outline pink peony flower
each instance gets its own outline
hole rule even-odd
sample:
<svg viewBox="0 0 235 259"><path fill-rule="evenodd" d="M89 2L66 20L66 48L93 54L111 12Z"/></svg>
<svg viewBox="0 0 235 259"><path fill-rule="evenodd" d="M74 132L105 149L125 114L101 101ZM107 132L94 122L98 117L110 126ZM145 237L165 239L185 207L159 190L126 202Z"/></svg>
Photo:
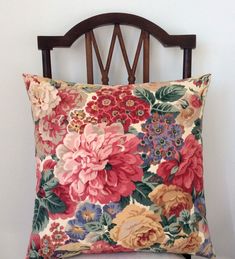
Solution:
<svg viewBox="0 0 235 259"><path fill-rule="evenodd" d="M203 169L202 152L202 148L201 146L192 134L186 138L183 148L180 153L181 157L180 161L174 160L166 161L160 164L156 173L163 178L165 184L173 184L183 188L184 191L191 193L193 187L195 188L196 192L200 192L203 187ZM177 171L174 176L173 180L169 180L170 178L171 172L174 167L178 167Z"/></svg>
<svg viewBox="0 0 235 259"><path fill-rule="evenodd" d="M61 101L60 100L60 105L55 108L56 113L58 114L62 114L67 115L67 112L76 107L79 108L83 107L83 106L85 103L87 96L84 92L80 91L75 87L76 88L71 87L70 89L59 89L58 96L60 97Z"/></svg>
<svg viewBox="0 0 235 259"><path fill-rule="evenodd" d="M60 142L61 142L67 131L67 126L65 117L61 114L57 114L56 112L52 111L51 113L40 120L39 125L39 132L41 136L44 141L49 141L53 144L51 145L56 145Z"/></svg>
<svg viewBox="0 0 235 259"><path fill-rule="evenodd" d="M142 160L140 156L137 152L137 146L140 140L133 134L124 134L124 130L121 123L115 123L109 126L104 123L95 125L91 124L87 124L82 135L72 131L65 136L63 143L58 146L56 150L57 156L60 159L57 164L54 172L59 181L63 185L70 184L70 196L73 201L85 200L87 197L92 202L106 203L119 201L121 197L130 195L135 189L134 181L140 181L142 177L142 170L140 166L142 164Z"/></svg>

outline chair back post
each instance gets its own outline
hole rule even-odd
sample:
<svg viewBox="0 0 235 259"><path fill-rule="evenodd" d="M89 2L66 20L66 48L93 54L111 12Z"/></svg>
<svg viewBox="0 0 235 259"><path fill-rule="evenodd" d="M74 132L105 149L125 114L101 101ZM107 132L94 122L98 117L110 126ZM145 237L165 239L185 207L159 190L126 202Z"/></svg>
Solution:
<svg viewBox="0 0 235 259"><path fill-rule="evenodd" d="M45 49L43 50L42 51L42 56L43 72L43 76L46 77L47 77L51 78L52 76L51 61L50 49Z"/></svg>
<svg viewBox="0 0 235 259"><path fill-rule="evenodd" d="M192 49L186 48L183 51L183 77L184 79L187 78L191 77L191 73L192 61Z"/></svg>
<svg viewBox="0 0 235 259"><path fill-rule="evenodd" d="M196 35L170 35L160 27L154 23L142 17L131 14L123 13L107 13L94 16L79 23L72 28L63 36L38 36L38 48L42 51L43 71L43 76L52 78L51 59L50 53L53 48L62 47L69 47L81 36L85 34L86 57L87 69L87 82L91 84L94 83L93 66L93 49L96 56L101 73L101 79L103 84L109 84L109 79L108 74L116 40L118 40L128 75L128 83L135 83L136 75L136 70L141 50L143 51L143 82L149 82L150 58L150 35L156 39L165 47L180 47L183 51L183 78L191 77L192 57L192 51L196 46ZM105 65L102 61L98 46L93 30L103 25L114 25L113 35L111 41L107 60ZM135 54L133 65L130 63L122 34L120 25L129 25L137 28L141 31Z"/></svg>

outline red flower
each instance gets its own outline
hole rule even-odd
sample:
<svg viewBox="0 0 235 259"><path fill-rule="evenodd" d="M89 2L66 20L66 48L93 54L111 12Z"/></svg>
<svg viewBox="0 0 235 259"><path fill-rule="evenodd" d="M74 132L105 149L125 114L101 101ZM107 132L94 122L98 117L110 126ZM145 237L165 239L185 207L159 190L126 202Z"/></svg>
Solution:
<svg viewBox="0 0 235 259"><path fill-rule="evenodd" d="M52 232L58 228L60 224L56 222L53 222L51 225L50 229L48 229Z"/></svg>
<svg viewBox="0 0 235 259"><path fill-rule="evenodd" d="M26 259L29 259L30 251L30 250L34 250L38 251L40 247L40 238L39 234L34 234L32 233L30 237L30 239L27 251Z"/></svg>
<svg viewBox="0 0 235 259"><path fill-rule="evenodd" d="M86 111L93 116L98 117L98 122L105 122L109 125L112 122L120 122L123 124L125 131L127 131L131 123L137 123L148 118L150 114L149 113L150 108L148 103L137 97L132 95L133 85L128 85L126 86L118 86L111 88L105 88L96 92L98 98L92 98L92 101L89 101L86 107Z"/></svg>
<svg viewBox="0 0 235 259"><path fill-rule="evenodd" d="M143 102L142 100L134 96L130 96L129 95L125 96L122 100L122 104L125 109L130 110L135 110L136 106Z"/></svg>
<svg viewBox="0 0 235 259"><path fill-rule="evenodd" d="M88 103L86 107L86 111L91 114L94 115L98 115L99 111L99 108L96 101L92 101L88 102Z"/></svg>
<svg viewBox="0 0 235 259"><path fill-rule="evenodd" d="M66 209L63 213L59 213L53 214L49 213L50 218L52 219L56 219L60 218L65 219L69 217L72 217L76 209L77 203L73 202L70 197L69 192L69 185L62 185L58 184L52 191L66 204Z"/></svg>
<svg viewBox="0 0 235 259"><path fill-rule="evenodd" d="M52 159L47 159L43 161L43 171L45 171L52 170L56 164L56 161Z"/></svg>
<svg viewBox="0 0 235 259"><path fill-rule="evenodd" d="M44 258L45 259L50 259L54 251L54 246L49 236L48 235L44 235L42 239L41 238L40 246L40 250L39 248L38 254Z"/></svg>
<svg viewBox="0 0 235 259"><path fill-rule="evenodd" d="M112 95L115 89L109 88L101 88L103 89L99 90L96 92L98 96L107 95Z"/></svg>
<svg viewBox="0 0 235 259"><path fill-rule="evenodd" d="M189 101L191 105L195 108L200 108L202 105L202 101L198 95L191 95Z"/></svg>
<svg viewBox="0 0 235 259"><path fill-rule="evenodd" d="M68 237L64 231L60 230L55 230L51 236L53 242L55 246L59 246L64 244L64 241L68 239Z"/></svg>
<svg viewBox="0 0 235 259"><path fill-rule="evenodd" d="M131 115L133 123L138 123L140 121L147 119L150 115L150 111L148 106L146 102L146 105L141 104L136 107L135 110L131 111Z"/></svg>
<svg viewBox="0 0 235 259"><path fill-rule="evenodd" d="M81 98L80 93L79 93L71 89L66 89L58 91L58 94L61 99L60 103L55 109L56 113L58 114L62 114L66 115L67 112L77 106L77 99Z"/></svg>
<svg viewBox="0 0 235 259"><path fill-rule="evenodd" d="M118 101L122 101L124 97L129 96L131 96L132 95L130 90L125 90L122 89L115 91L113 94L116 98Z"/></svg>
<svg viewBox="0 0 235 259"><path fill-rule="evenodd" d="M115 105L116 104L116 100L113 96L107 95L103 95L102 97L101 95L97 101L97 104L100 109L104 109L106 110Z"/></svg>
<svg viewBox="0 0 235 259"><path fill-rule="evenodd" d="M112 107L111 107L109 111L110 116L113 118L120 114L125 113L125 110L123 108L116 106Z"/></svg>
<svg viewBox="0 0 235 259"><path fill-rule="evenodd" d="M106 123L108 126L111 122L111 117L109 112L105 112L98 114L97 118L98 116L98 122L101 123Z"/></svg>
<svg viewBox="0 0 235 259"><path fill-rule="evenodd" d="M130 117L126 114L120 114L116 116L112 119L112 123L118 123L118 122L122 124L125 132L127 132L131 123L131 121Z"/></svg>
<svg viewBox="0 0 235 259"><path fill-rule="evenodd" d="M165 184L172 184L176 185L180 187L185 191L191 193L193 188L195 188L196 192L200 192L203 187L203 167L202 154L202 150L201 143L200 145L192 134L186 138L183 148L180 153L181 157L180 161L174 160L166 161L160 164L156 173L163 178ZM174 175L173 179L170 178L173 167L178 167L177 171Z"/></svg>

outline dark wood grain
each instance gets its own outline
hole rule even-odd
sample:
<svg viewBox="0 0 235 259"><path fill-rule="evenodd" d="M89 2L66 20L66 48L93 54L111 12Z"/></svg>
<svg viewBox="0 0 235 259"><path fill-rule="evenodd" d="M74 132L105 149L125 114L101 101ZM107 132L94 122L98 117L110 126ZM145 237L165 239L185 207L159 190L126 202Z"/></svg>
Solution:
<svg viewBox="0 0 235 259"><path fill-rule="evenodd" d="M165 47L180 47L183 51L183 78L191 77L192 49L196 47L196 35L170 35L160 27L147 19L132 14L120 13L107 13L94 16L79 23L72 28L63 36L38 36L38 48L42 50L43 60L43 75L47 77L52 77L50 52L53 48L62 47L69 47L81 36L85 34L86 60L87 68L87 83L94 83L93 66L93 49L96 56L101 73L101 79L103 84L109 84L109 72L115 45L117 38L120 45L122 54L128 75L128 83L134 83L136 76L135 74L141 50L143 50L143 82L149 82L150 58L150 35L157 39ZM114 28L106 63L102 61L98 45L93 32L94 29L101 26L109 25L114 24ZM129 25L138 28L141 32L135 55L133 64L131 66L128 56L120 25Z"/></svg>

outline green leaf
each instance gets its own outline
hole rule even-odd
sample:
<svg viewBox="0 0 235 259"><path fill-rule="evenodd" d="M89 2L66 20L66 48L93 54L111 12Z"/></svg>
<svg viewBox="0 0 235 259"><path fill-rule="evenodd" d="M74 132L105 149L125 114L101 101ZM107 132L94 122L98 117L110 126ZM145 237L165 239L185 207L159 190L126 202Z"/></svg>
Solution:
<svg viewBox="0 0 235 259"><path fill-rule="evenodd" d="M177 221L177 219L175 215L172 215L168 220L169 224L176 223Z"/></svg>
<svg viewBox="0 0 235 259"><path fill-rule="evenodd" d="M110 244L113 245L118 244L113 240L111 239L110 234L109 232L105 232L102 236L103 240L104 240Z"/></svg>
<svg viewBox="0 0 235 259"><path fill-rule="evenodd" d="M42 176L40 186L46 191L48 191L52 189L57 186L58 182L58 179L55 178L52 170L48 170L50 171L46 171L42 172Z"/></svg>
<svg viewBox="0 0 235 259"><path fill-rule="evenodd" d="M136 128L132 126L129 126L128 131L128 133L135 134L133 135L138 135L138 132Z"/></svg>
<svg viewBox="0 0 235 259"><path fill-rule="evenodd" d="M197 212L194 212L191 216L191 221L194 222L198 222L202 220L202 216Z"/></svg>
<svg viewBox="0 0 235 259"><path fill-rule="evenodd" d="M171 170L171 171L168 177L168 180L170 183L173 179L175 175L175 174L178 170L178 166L174 166Z"/></svg>
<svg viewBox="0 0 235 259"><path fill-rule="evenodd" d="M193 135L194 135L197 140L201 139L202 129L200 127L196 126L191 130L193 131L191 131Z"/></svg>
<svg viewBox="0 0 235 259"><path fill-rule="evenodd" d="M185 210L183 210L182 212L181 210L180 216L180 220L181 218L183 222L188 222L190 219L190 215L189 211Z"/></svg>
<svg viewBox="0 0 235 259"><path fill-rule="evenodd" d="M181 99L180 102L182 108L185 109L189 106L189 104L187 100L185 99Z"/></svg>
<svg viewBox="0 0 235 259"><path fill-rule="evenodd" d="M150 247L150 251L157 252L162 252L167 251L165 249L161 248L161 244L159 243L155 243L154 245Z"/></svg>
<svg viewBox="0 0 235 259"><path fill-rule="evenodd" d="M151 114L152 113L158 112L160 115L164 115L166 113L173 113L177 115L178 113L179 115L179 111L178 108L177 108L171 104L169 103L157 103L152 106Z"/></svg>
<svg viewBox="0 0 235 259"><path fill-rule="evenodd" d="M189 235L191 232L191 230L189 224L184 224L183 227L183 231L187 234Z"/></svg>
<svg viewBox="0 0 235 259"><path fill-rule="evenodd" d="M122 196L119 202L120 205L123 210L127 205L131 204L130 203L130 196L126 197L124 197Z"/></svg>
<svg viewBox="0 0 235 259"><path fill-rule="evenodd" d="M42 202L45 206L52 214L61 213L65 211L66 209L67 208L65 203L54 193L52 192L48 192L50 193L47 193L45 198L41 200Z"/></svg>
<svg viewBox="0 0 235 259"><path fill-rule="evenodd" d="M183 97L186 92L186 90L184 86L182 85L171 85L169 86L165 86L161 87L158 91L156 91L155 95L156 99L157 99L164 102L173 102Z"/></svg>
<svg viewBox="0 0 235 259"><path fill-rule="evenodd" d="M108 231L109 231L117 225L113 223L111 223L108 227Z"/></svg>
<svg viewBox="0 0 235 259"><path fill-rule="evenodd" d="M155 98L153 93L148 90L141 87L136 87L134 90L134 94L138 97L145 101L151 105L153 105L155 102Z"/></svg>
<svg viewBox="0 0 235 259"><path fill-rule="evenodd" d="M88 93L92 93L97 91L103 86L99 85L88 85L90 84L82 86L82 90Z"/></svg>
<svg viewBox="0 0 235 259"><path fill-rule="evenodd" d="M75 242L77 243L72 242L58 247L54 252L53 257L58 258L69 258L76 255L80 254L81 252L85 250L89 250L90 247L82 244L79 242Z"/></svg>
<svg viewBox="0 0 235 259"><path fill-rule="evenodd" d="M161 223L163 227L170 225L169 224L166 216L162 215L161 216Z"/></svg>
<svg viewBox="0 0 235 259"><path fill-rule="evenodd" d="M42 257L37 254L39 253L35 250L30 250L29 253L29 259L41 259Z"/></svg>
<svg viewBox="0 0 235 259"><path fill-rule="evenodd" d="M169 231L172 235L176 235L180 233L182 228L178 223L172 223L169 227Z"/></svg>
<svg viewBox="0 0 235 259"><path fill-rule="evenodd" d="M155 213L156 214L161 214L162 210L162 208L161 207L156 205L157 204L152 204L149 209Z"/></svg>
<svg viewBox="0 0 235 259"><path fill-rule="evenodd" d="M36 199L35 202L34 212L33 223L32 228L34 233L38 233L43 230L44 230L47 225L49 220L48 215L48 213L45 207L43 206L42 205L38 199Z"/></svg>
<svg viewBox="0 0 235 259"><path fill-rule="evenodd" d="M146 184L141 182L137 182L135 183L136 187L135 191L132 193L132 197L138 202L144 205L148 206L152 204L151 200L149 199L148 194L153 190Z"/></svg>
<svg viewBox="0 0 235 259"><path fill-rule="evenodd" d="M41 188L42 186L43 188L46 183L51 181L54 177L53 171L51 170L46 171L42 172L41 184Z"/></svg>
<svg viewBox="0 0 235 259"><path fill-rule="evenodd" d="M101 214L100 222L102 225L109 226L112 222L112 218L107 212L103 212L102 216Z"/></svg>
<svg viewBox="0 0 235 259"><path fill-rule="evenodd" d="M147 181L154 177L155 175L156 177L156 173L153 173L149 171L145 172L144 173L143 178L146 182Z"/></svg>
<svg viewBox="0 0 235 259"><path fill-rule="evenodd" d="M46 191L52 190L54 188L58 185L58 180L57 179L53 177L53 178L48 181L43 185L43 189Z"/></svg>
<svg viewBox="0 0 235 259"><path fill-rule="evenodd" d="M91 222L87 223L83 226L85 227L87 231L92 232L100 231L103 230L103 225L99 222Z"/></svg>

